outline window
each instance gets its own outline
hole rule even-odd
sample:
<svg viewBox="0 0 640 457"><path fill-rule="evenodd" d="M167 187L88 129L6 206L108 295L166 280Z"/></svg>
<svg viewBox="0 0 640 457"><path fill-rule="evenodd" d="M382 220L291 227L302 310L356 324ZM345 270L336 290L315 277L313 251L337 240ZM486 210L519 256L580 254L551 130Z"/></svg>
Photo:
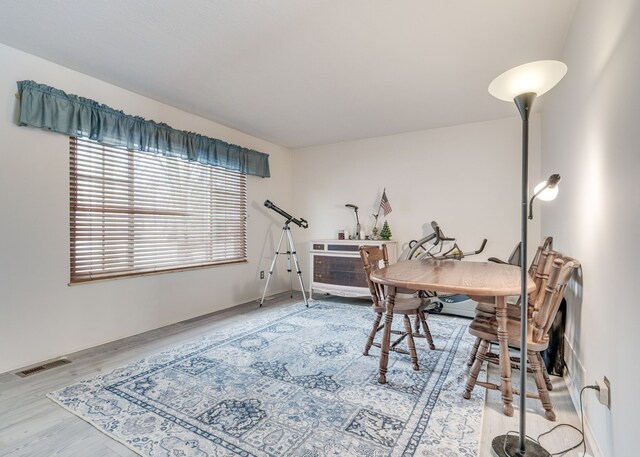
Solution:
<svg viewBox="0 0 640 457"><path fill-rule="evenodd" d="M72 283L229 263L246 261L246 174L161 155L105 145L88 140L72 137L70 141L70 262Z"/></svg>

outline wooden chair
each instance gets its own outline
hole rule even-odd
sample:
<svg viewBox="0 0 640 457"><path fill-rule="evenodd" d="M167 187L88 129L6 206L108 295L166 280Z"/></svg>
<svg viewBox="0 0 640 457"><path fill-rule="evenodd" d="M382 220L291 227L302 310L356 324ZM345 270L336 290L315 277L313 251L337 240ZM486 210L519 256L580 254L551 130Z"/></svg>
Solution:
<svg viewBox="0 0 640 457"><path fill-rule="evenodd" d="M426 338L430 349L435 349L424 311L428 304L426 299L418 298L402 299L396 298L393 310L394 315L403 315L405 331L391 330L392 334L399 335L397 339L391 343L389 350L410 355L414 371L419 369L414 337ZM383 266L389 266L386 244L381 246L360 246L359 249L371 294L373 310L375 314L373 325L367 340L363 354L367 356L372 346L380 348L382 344L374 342L376 334L385 326L381 323L383 315L386 311L386 291L385 286L374 283L370 278L371 272ZM424 334L412 331L411 322L409 316L414 316L422 326ZM406 337L409 351L397 347Z"/></svg>
<svg viewBox="0 0 640 457"><path fill-rule="evenodd" d="M553 237L546 237L538 247L527 273L533 277L536 287L536 293L540 290L545 281L548 280L543 270L549 255L552 251ZM471 296L470 298L478 302L476 306L476 315L478 316L495 319L496 313L495 302L489 297L479 297ZM519 298L517 302L507 304L507 315L516 319L520 318ZM496 263L519 265L519 257L517 264L513 263L514 255L520 253L519 244L512 253L508 262L495 258L488 259ZM467 361L468 366L472 366L476 354L481 340L477 338L472 349ZM552 391L552 385L545 368L545 377L548 381L548 388ZM531 302L532 297L530 294L527 301Z"/></svg>
<svg viewBox="0 0 640 457"><path fill-rule="evenodd" d="M540 353L548 347L548 333L562 300L567 283L580 264L574 259L565 257L554 251L547 251L539 258L541 266L537 266L537 270L541 270L541 283L537 292L529 297L529 309L527 345L527 370L533 374L538 394L519 392L530 397L540 399L544 408L546 418L554 422L556 417L552 407L548 391L548 377L546 380ZM499 385L487 382L479 382L477 378L483 362L498 364L507 363L518 369L520 362L519 357L512 357L507 361L499 361L499 355L489 351L490 344L499 342L496 316L477 314L469 328L469 332L481 341L469 375L467 385L463 396L468 399L472 390L476 384L489 389L499 390ZM520 348L520 316L507 316L507 333L509 346Z"/></svg>

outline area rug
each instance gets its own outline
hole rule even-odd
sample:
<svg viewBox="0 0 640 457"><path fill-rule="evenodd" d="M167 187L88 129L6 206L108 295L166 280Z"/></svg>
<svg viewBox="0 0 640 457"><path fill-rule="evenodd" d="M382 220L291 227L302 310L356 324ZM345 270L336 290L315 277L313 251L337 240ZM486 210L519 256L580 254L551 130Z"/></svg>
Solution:
<svg viewBox="0 0 640 457"><path fill-rule="evenodd" d="M432 315L429 322L437 350L429 350L425 339L417 339L420 371L413 371L408 356L391 352L386 386L377 383L379 351L374 347L368 357L361 352L373 319L370 307L312 300L308 309L303 304L258 311L246 321L227 326L205 337L105 374L50 393L49 398L139 454L147 456L193 456L197 457L244 456L473 456L477 454L483 403L482 389L475 389L471 401L462 398L466 374L466 358L474 341L467 332L468 319Z"/></svg>

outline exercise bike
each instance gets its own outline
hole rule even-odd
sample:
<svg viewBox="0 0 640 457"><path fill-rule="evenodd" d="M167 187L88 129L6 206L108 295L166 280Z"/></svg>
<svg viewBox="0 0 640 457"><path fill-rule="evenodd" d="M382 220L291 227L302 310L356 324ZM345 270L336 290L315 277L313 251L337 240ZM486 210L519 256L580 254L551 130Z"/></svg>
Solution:
<svg viewBox="0 0 640 457"><path fill-rule="evenodd" d="M465 252L460 248L455 238L445 236L442 230L436 221L431 221L433 232L419 240L410 240L409 245L409 250L404 258L406 260L428 259L443 260L449 259L458 260L482 253L487 243L487 239L483 240L478 250ZM433 291L418 291L418 296L430 300L426 312L433 314L450 314L474 318L476 302L464 294L444 294Z"/></svg>

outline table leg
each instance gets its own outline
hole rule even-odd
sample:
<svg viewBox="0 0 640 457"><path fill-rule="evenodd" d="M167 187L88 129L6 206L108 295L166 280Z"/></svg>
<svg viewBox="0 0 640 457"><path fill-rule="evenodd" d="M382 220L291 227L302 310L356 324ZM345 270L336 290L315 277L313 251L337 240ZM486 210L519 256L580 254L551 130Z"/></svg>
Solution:
<svg viewBox="0 0 640 457"><path fill-rule="evenodd" d="M395 302L396 288L393 286L389 286L387 290L385 325L383 331L383 338L381 348L379 375L379 384L386 384L386 377L390 344L393 315L393 310Z"/></svg>
<svg viewBox="0 0 640 457"><path fill-rule="evenodd" d="M503 404L503 413L508 416L513 416L513 404L511 373L511 366L509 352L507 326L507 309L506 296L496 297L496 303L497 313L496 313L498 328L497 332L499 343L499 362L501 378L501 384L500 389L502 394Z"/></svg>

